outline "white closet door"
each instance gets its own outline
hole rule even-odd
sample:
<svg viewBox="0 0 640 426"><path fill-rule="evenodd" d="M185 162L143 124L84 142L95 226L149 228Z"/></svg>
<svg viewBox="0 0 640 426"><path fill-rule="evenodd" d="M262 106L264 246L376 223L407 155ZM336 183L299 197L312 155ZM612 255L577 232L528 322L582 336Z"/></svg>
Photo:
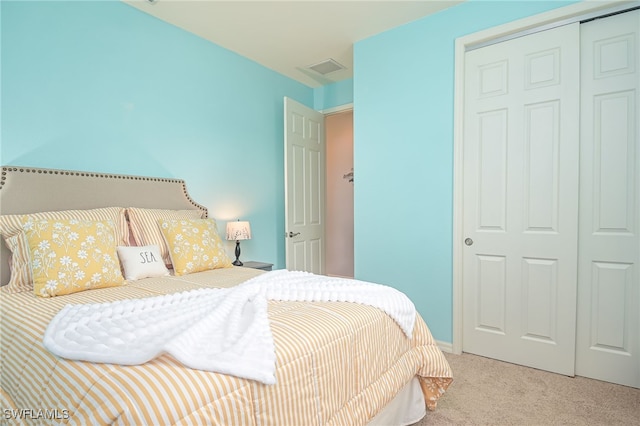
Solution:
<svg viewBox="0 0 640 426"><path fill-rule="evenodd" d="M569 375L574 374L576 315L579 124L579 25L576 23L468 52L465 57L464 234L466 241L463 258L463 351Z"/></svg>
<svg viewBox="0 0 640 426"><path fill-rule="evenodd" d="M640 10L586 23L581 26L582 73L581 114L582 119L580 215L578 327L576 357L576 374L640 388L640 150L639 146L640 60Z"/></svg>

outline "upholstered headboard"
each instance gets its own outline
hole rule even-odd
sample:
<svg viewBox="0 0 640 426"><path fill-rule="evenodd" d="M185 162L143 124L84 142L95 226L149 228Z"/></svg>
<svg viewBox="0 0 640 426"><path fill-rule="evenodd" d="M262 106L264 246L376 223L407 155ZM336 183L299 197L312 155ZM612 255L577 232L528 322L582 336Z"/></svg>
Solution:
<svg viewBox="0 0 640 426"><path fill-rule="evenodd" d="M104 207L130 207L176 209L200 209L206 213L207 209L190 198L184 181L179 179L161 178L66 170L47 169L30 167L2 166L0 178L0 214L21 214L48 211L56 211L74 209L88 209ZM7 284L9 277L8 259L10 254L4 243L0 241L0 283Z"/></svg>

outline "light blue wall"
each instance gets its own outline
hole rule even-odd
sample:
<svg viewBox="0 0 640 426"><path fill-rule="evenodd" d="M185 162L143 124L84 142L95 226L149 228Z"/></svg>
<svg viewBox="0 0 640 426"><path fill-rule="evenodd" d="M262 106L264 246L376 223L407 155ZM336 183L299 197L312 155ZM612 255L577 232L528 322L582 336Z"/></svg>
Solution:
<svg viewBox="0 0 640 426"><path fill-rule="evenodd" d="M345 80L319 87L314 89L314 109L321 111L344 105L353 103L353 78Z"/></svg>
<svg viewBox="0 0 640 426"><path fill-rule="evenodd" d="M120 2L16 2L0 1L1 71L0 164L79 169L186 179L191 194L222 223L238 218L251 220L254 239L243 244L243 258L267 261L284 268L283 116L282 100L285 95L320 110L354 102L355 171L355 271L358 278L392 285L409 294L438 340L452 341L452 220L454 40L460 36L571 3L554 1L470 2L370 38L355 44L355 78L313 90L237 55L147 15Z"/></svg>
<svg viewBox="0 0 640 426"><path fill-rule="evenodd" d="M454 44L457 37L565 5L573 2L514 1L482 2L464 3L434 15L361 41L354 47L354 168L356 177L354 191L355 227L355 276L360 279L390 284L408 294L430 327L436 339L446 342L452 342L452 267Z"/></svg>
<svg viewBox="0 0 640 426"><path fill-rule="evenodd" d="M271 262L284 268L283 97L287 96L313 107L313 90L229 51L154 18L118 1L72 2L23 2L1 1L2 95L0 160L2 164L76 169L185 179L193 198L210 209L210 216L217 218L221 229L228 220L239 218L252 221L253 240L242 243L242 258Z"/></svg>

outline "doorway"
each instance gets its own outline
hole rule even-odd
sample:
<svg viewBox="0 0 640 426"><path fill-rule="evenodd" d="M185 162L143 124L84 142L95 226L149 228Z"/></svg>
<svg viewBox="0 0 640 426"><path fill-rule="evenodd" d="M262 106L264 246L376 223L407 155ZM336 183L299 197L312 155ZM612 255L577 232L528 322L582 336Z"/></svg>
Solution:
<svg viewBox="0 0 640 426"><path fill-rule="evenodd" d="M285 207L286 269L305 271L317 274L353 278L354 263L353 256L353 111L352 105L346 105L327 111L319 112L289 98L284 98L285 191Z"/></svg>
<svg viewBox="0 0 640 426"><path fill-rule="evenodd" d="M353 205L354 189L353 146L353 109L325 114L326 161L326 273L330 276L353 278L354 274L354 209Z"/></svg>

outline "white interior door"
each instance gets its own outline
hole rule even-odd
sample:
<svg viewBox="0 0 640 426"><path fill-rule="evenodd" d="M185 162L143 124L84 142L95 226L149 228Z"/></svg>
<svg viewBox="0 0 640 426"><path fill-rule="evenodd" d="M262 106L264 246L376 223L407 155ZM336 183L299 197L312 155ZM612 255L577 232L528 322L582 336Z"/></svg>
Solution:
<svg viewBox="0 0 640 426"><path fill-rule="evenodd" d="M582 58L581 129L581 171L579 251L578 326L576 357L576 374L640 388L640 146L639 106L640 102L640 10L585 23L581 27Z"/></svg>
<svg viewBox="0 0 640 426"><path fill-rule="evenodd" d="M575 23L467 52L465 57L464 180L463 233L466 245L463 255L463 351L569 375L574 375L575 351L579 128L579 25Z"/></svg>
<svg viewBox="0 0 640 426"><path fill-rule="evenodd" d="M286 97L284 101L285 133L285 196L286 268L290 270L306 271L318 274L325 274L325 203L326 183L324 121L324 115Z"/></svg>

